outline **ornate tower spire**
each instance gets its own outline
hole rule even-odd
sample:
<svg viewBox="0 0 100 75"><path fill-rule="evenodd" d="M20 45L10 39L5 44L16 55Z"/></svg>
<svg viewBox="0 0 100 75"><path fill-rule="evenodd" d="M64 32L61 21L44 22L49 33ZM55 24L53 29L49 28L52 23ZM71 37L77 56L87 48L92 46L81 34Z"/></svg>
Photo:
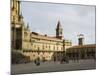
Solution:
<svg viewBox="0 0 100 75"><path fill-rule="evenodd" d="M29 23L27 23L27 29L29 29Z"/></svg>
<svg viewBox="0 0 100 75"><path fill-rule="evenodd" d="M63 35L63 31L62 33L63 30L60 22L58 19L58 22L56 30L56 38L62 39Z"/></svg>
<svg viewBox="0 0 100 75"><path fill-rule="evenodd" d="M20 1L18 0L12 0L11 3L12 4L11 7L12 8L11 11L12 15L11 13L12 18L11 16L11 22L13 23L17 23L18 25L19 21L20 11Z"/></svg>
<svg viewBox="0 0 100 75"><path fill-rule="evenodd" d="M23 22L23 16L21 11L21 14L19 16L19 22Z"/></svg>

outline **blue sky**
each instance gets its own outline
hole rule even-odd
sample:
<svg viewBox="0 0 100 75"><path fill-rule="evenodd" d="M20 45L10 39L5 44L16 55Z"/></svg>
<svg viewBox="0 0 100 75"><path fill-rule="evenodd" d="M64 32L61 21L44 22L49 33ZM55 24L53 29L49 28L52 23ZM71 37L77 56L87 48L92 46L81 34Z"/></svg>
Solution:
<svg viewBox="0 0 100 75"><path fill-rule="evenodd" d="M29 2L25 1L27 2L21 2L21 10L23 17L24 15L24 20L27 25L28 22L31 30L32 31L37 32L41 34L46 34L50 36L54 36L56 35L56 31L55 31L57 24L58 20L60 20L63 30L63 35L65 38L66 39L72 40L73 45L77 45L77 35L81 33L82 34L84 34L85 40L85 44L94 44L95 42L95 6L88 6L78 5L62 4L46 3Z"/></svg>

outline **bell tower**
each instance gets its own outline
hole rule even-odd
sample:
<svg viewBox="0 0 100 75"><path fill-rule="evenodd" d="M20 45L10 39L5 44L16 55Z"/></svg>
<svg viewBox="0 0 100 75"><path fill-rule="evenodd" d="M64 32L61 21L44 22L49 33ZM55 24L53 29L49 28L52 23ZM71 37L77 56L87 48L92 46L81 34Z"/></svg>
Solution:
<svg viewBox="0 0 100 75"><path fill-rule="evenodd" d="M23 17L21 13L20 15L20 1L18 0L11 0L11 48L14 49L21 49L22 47L22 31L23 21L22 23Z"/></svg>
<svg viewBox="0 0 100 75"><path fill-rule="evenodd" d="M79 34L78 37L78 45L84 45L84 35L83 34Z"/></svg>
<svg viewBox="0 0 100 75"><path fill-rule="evenodd" d="M63 38L63 32L61 31L63 31L60 21L58 21L56 31L56 38L61 39Z"/></svg>

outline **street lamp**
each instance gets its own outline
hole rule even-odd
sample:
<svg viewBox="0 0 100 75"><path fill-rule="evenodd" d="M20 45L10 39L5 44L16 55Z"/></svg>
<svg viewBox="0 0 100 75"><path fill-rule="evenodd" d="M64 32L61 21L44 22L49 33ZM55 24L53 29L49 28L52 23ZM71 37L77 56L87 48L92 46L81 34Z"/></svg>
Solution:
<svg viewBox="0 0 100 75"><path fill-rule="evenodd" d="M63 50L65 56L65 40L63 40Z"/></svg>
<svg viewBox="0 0 100 75"><path fill-rule="evenodd" d="M66 57L66 53L65 49L66 51L65 46L65 40L63 40L63 54L62 58L61 63L65 62L68 63L68 58ZM67 60L66 61L66 59L67 59Z"/></svg>

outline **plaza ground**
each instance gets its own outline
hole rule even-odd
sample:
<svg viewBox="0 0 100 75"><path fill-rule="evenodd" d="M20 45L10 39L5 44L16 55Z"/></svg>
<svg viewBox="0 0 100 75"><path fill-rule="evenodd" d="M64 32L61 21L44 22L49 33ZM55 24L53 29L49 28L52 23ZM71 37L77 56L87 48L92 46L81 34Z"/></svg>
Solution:
<svg viewBox="0 0 100 75"><path fill-rule="evenodd" d="M66 63L62 64L59 62L52 62L54 61L48 62L43 62L45 63L41 62L40 66L36 66L34 63L34 62L29 63L25 64L21 64L13 65L11 67L11 74L13 75L17 74L21 74L36 73L50 72L65 71L70 71L79 70L83 70L96 69L96 61L92 59L87 59L89 60L79 60L79 62L75 61L77 62L71 61L68 62L70 63Z"/></svg>

